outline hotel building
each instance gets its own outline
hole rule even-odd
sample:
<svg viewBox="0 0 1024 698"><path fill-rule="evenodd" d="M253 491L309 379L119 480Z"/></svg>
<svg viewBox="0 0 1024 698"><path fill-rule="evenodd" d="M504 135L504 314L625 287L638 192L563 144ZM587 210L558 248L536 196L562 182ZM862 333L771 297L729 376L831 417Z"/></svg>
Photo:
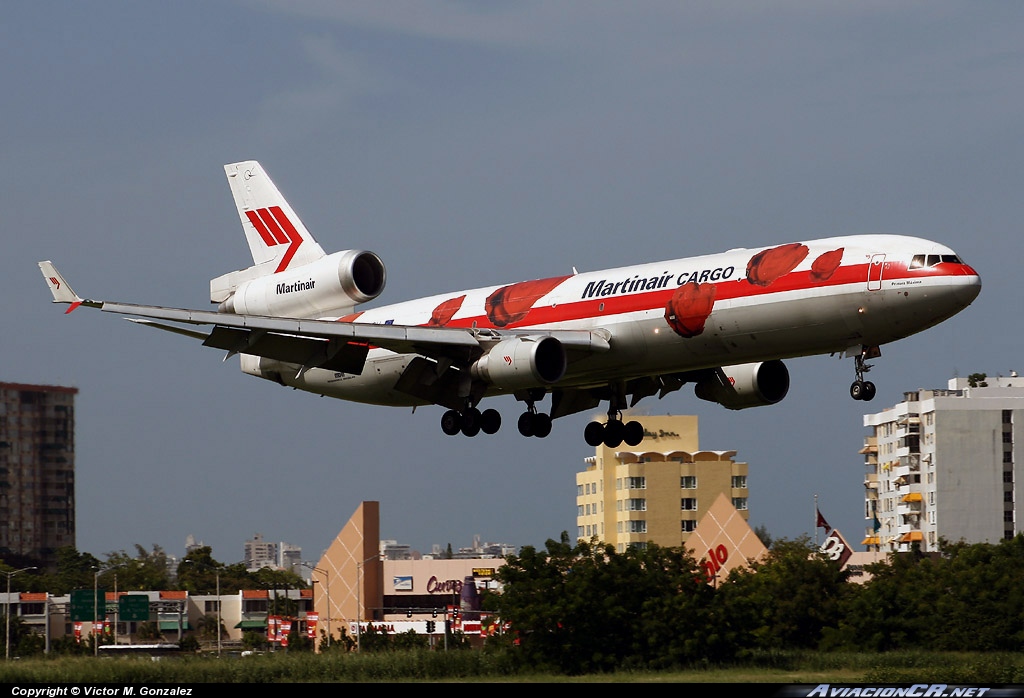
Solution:
<svg viewBox="0 0 1024 698"><path fill-rule="evenodd" d="M657 416L631 415L623 419L640 421L644 427L644 439L638 446L610 448L602 444L596 448L594 455L585 459L587 467L576 475L577 539L596 539L613 545L621 553L628 546L644 546L651 542L663 547L683 546L719 495L724 494L743 519L748 520L748 465L734 460L735 451L702 451L698 444L698 418L694 416Z"/></svg>

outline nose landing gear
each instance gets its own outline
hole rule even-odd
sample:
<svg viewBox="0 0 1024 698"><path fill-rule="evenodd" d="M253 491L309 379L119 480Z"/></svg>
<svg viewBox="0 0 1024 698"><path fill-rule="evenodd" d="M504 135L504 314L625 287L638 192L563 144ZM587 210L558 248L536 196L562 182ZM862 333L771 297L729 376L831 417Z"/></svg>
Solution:
<svg viewBox="0 0 1024 698"><path fill-rule="evenodd" d="M875 385L871 382L864 379L864 375L873 367L865 361L868 358L876 358L881 355L879 347L875 346L870 347L864 346L859 355L855 355L855 364L856 380L850 385L850 394L853 399L857 400L870 401L875 397L876 391Z"/></svg>

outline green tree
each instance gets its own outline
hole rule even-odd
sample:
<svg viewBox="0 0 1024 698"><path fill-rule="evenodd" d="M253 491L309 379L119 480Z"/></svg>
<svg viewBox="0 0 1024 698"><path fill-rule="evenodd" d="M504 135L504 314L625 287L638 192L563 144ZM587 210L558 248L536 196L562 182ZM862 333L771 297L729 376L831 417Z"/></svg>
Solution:
<svg viewBox="0 0 1024 698"><path fill-rule="evenodd" d="M94 587L94 574L103 567L99 559L88 553L79 553L74 547L64 547L57 550L57 562L55 574L49 576L47 582L49 592L54 595L64 595L75 589L90 588Z"/></svg>
<svg viewBox="0 0 1024 698"><path fill-rule="evenodd" d="M765 649L813 649L819 645L827 629L837 629L841 619L843 596L848 590L847 575L837 564L820 553L806 536L797 540L777 540L764 559L751 562L748 567L734 569L721 589L723 596L721 606L726 626L736 633L735 641L740 645Z"/></svg>
<svg viewBox="0 0 1024 698"><path fill-rule="evenodd" d="M167 566L167 556L160 546L153 545L152 552L147 552L141 545L136 545L136 557L129 556L125 551L107 553L107 560L104 565L105 571L100 574L99 580L100 586L110 589L116 588L120 591L141 591L171 589L171 581Z"/></svg>
<svg viewBox="0 0 1024 698"><path fill-rule="evenodd" d="M548 540L544 552L528 546L508 559L497 575L504 585L501 601L501 618L512 626L523 662L571 674L661 665L705 655L710 646L703 639L715 592L705 581L696 562L685 550L649 545L646 549L630 548L620 555L612 546L582 541L571 547L564 533L560 542Z"/></svg>

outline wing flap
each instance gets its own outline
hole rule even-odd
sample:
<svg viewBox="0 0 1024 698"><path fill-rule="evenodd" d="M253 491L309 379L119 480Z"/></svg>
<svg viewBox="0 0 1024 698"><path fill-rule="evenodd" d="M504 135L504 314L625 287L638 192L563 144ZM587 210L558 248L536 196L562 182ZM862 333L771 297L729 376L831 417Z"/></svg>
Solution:
<svg viewBox="0 0 1024 698"><path fill-rule="evenodd" d="M203 342L204 346L226 350L231 353L244 353L268 358L309 368L314 367L354 374L361 373L369 349L368 345L323 338L276 334L257 330L217 326Z"/></svg>

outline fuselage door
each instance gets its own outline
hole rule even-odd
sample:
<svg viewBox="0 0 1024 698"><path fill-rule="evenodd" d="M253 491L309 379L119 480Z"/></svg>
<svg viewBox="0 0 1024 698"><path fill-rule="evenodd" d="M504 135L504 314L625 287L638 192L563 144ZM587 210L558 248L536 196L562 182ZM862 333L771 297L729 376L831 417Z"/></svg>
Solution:
<svg viewBox="0 0 1024 698"><path fill-rule="evenodd" d="M881 285L884 266L885 254L873 254L870 260L868 272L867 287L868 291L876 291L881 289Z"/></svg>

